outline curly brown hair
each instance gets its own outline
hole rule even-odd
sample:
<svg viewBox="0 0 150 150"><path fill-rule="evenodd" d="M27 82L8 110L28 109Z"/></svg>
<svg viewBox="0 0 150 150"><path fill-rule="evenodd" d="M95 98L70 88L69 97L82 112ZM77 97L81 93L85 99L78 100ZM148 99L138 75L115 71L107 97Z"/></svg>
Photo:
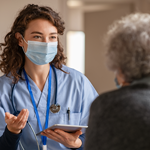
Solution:
<svg viewBox="0 0 150 150"><path fill-rule="evenodd" d="M23 37L26 29L27 29L28 25L32 20L39 19L39 18L48 20L57 28L58 34L63 35L65 27L64 26L64 21L61 20L61 18L58 13L57 13L49 7L47 6L40 6L32 4L27 4L20 12L18 16L15 20L12 27L10 32L8 33L7 34L4 39L4 43L0 43L0 50L3 50L2 54L0 56L1 56L0 65L0 70L7 76L11 78L13 77L13 80L16 84L20 78L22 79L20 74L18 74L18 70L21 72L24 66L25 60L25 55L22 49L18 44L18 39L16 39L15 35L18 31ZM64 50L60 44L59 37L58 40L57 54L52 62L51 62L54 66L62 71L62 64L65 64L65 60L66 58L63 53Z"/></svg>

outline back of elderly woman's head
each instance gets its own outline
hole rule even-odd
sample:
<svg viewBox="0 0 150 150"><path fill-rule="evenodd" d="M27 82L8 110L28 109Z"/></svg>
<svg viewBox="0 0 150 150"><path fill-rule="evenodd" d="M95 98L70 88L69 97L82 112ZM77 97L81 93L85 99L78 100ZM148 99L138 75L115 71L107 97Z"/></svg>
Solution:
<svg viewBox="0 0 150 150"><path fill-rule="evenodd" d="M106 44L107 52L107 62L109 69L115 72L121 72L124 76L124 77L127 82L131 82L134 80L136 80L146 76L150 75L150 15L148 14L136 13L138 14L132 14L125 17L120 20L115 22L111 25L107 34L105 44Z"/></svg>

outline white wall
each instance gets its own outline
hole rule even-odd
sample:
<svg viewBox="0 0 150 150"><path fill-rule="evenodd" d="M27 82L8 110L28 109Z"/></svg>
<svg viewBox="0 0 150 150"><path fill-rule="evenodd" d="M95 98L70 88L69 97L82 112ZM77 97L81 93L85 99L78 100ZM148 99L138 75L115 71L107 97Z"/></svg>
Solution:
<svg viewBox="0 0 150 150"><path fill-rule="evenodd" d="M150 13L150 1L148 0L136 0L131 3L122 4L116 5L116 8L111 10L100 11L94 12L96 11L90 12L86 12L84 17L84 21L85 41L85 74L89 79L92 83L98 92L98 93L102 93L116 88L116 86L114 82L114 74L107 69L105 62L105 52L103 40L106 33L108 29L108 26L117 19L119 19L124 16L131 13L135 12L139 12Z"/></svg>
<svg viewBox="0 0 150 150"><path fill-rule="evenodd" d="M60 11L60 9L59 0L24 0L26 1L20 0L0 0L0 41L2 41L7 32L9 32L14 20L16 17L18 13L25 5L30 4L34 4L47 5L53 8L54 10L59 11Z"/></svg>
<svg viewBox="0 0 150 150"><path fill-rule="evenodd" d="M123 16L129 14L131 11L130 5L127 5L119 7L116 9L104 11L96 12L85 13L85 60L85 74L90 80L98 92L99 93L101 93L116 88L114 82L114 74L108 70L105 64L105 53L103 40L104 36L108 29L108 27L114 20L119 19Z"/></svg>

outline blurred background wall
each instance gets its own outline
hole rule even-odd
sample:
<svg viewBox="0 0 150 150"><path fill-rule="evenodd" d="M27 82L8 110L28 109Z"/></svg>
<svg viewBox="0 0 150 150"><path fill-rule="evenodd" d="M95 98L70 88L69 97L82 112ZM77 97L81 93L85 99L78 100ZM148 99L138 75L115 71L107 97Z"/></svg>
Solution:
<svg viewBox="0 0 150 150"><path fill-rule="evenodd" d="M24 1L18 0L0 0L0 42L3 42L4 37L8 31L9 32L14 20L16 17L18 12L27 4L33 4L46 5L52 7L55 11L59 12L61 16L65 22L66 29L64 35L60 37L63 46L65 50L65 54L68 56L67 66L74 68L80 71L86 75L98 92L99 94L106 91L111 90L116 88L114 82L114 74L108 70L105 64L105 51L103 42L104 36L107 30L109 25L114 21L128 14L136 12L144 12L149 13L150 7L150 0L28 0ZM0 71L0 76L3 75Z"/></svg>

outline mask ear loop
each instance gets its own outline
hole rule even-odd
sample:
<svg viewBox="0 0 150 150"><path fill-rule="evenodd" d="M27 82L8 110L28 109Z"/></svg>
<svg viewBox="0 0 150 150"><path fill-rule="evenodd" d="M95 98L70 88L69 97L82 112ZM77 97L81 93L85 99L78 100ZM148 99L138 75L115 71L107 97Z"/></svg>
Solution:
<svg viewBox="0 0 150 150"><path fill-rule="evenodd" d="M23 39L26 43L28 46L28 44L22 35L21 35Z"/></svg>
<svg viewBox="0 0 150 150"><path fill-rule="evenodd" d="M26 43L28 46L28 44L22 35L21 35L23 39ZM24 48L23 45L22 48L25 54Z"/></svg>

